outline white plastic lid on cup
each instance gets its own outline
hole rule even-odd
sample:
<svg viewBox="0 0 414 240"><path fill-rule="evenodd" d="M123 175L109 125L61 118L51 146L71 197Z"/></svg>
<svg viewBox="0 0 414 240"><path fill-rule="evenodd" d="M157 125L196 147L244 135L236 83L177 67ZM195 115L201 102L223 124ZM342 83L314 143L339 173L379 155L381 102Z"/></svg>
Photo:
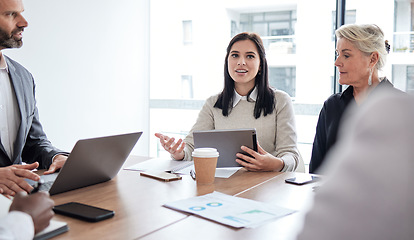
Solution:
<svg viewBox="0 0 414 240"><path fill-rule="evenodd" d="M204 158L217 157L219 156L219 153L216 148L197 148L192 152L192 156L195 157L200 157Z"/></svg>

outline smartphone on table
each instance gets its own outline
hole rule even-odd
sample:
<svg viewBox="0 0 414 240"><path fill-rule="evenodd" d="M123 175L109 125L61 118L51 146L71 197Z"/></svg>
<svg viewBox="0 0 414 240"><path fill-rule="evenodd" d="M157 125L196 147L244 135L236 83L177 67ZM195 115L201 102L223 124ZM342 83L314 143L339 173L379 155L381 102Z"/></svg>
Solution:
<svg viewBox="0 0 414 240"><path fill-rule="evenodd" d="M55 213L75 218L91 222L96 222L110 218L114 216L114 211L96 207L76 202L70 202L68 203L67 203L55 206L53 209Z"/></svg>
<svg viewBox="0 0 414 240"><path fill-rule="evenodd" d="M285 182L288 183L299 185L302 185L313 182L318 181L320 178L316 176L308 175L301 175L291 178L285 179Z"/></svg>

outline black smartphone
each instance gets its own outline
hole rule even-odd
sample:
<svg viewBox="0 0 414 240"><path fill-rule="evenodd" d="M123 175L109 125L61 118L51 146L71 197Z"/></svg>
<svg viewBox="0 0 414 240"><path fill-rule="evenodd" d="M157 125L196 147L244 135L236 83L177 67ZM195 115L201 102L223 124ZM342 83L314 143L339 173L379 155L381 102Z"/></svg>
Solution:
<svg viewBox="0 0 414 240"><path fill-rule="evenodd" d="M95 222L110 218L114 216L114 211L109 210L96 207L76 202L70 202L68 203L67 203L55 206L53 209L55 213L60 214L79 219L91 222Z"/></svg>
<svg viewBox="0 0 414 240"><path fill-rule="evenodd" d="M299 185L303 185L304 184L313 182L319 180L319 177L314 176L310 175L302 175L304 176L299 176L291 178L285 179L285 182L288 183Z"/></svg>

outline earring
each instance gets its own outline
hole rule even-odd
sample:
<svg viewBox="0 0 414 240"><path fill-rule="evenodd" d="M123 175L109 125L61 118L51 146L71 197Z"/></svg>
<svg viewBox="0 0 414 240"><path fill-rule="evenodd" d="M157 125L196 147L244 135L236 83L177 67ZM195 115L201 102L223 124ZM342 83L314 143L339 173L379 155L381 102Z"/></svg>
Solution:
<svg viewBox="0 0 414 240"><path fill-rule="evenodd" d="M372 84L372 69L370 69L369 72L370 72L368 80L368 85L371 86Z"/></svg>

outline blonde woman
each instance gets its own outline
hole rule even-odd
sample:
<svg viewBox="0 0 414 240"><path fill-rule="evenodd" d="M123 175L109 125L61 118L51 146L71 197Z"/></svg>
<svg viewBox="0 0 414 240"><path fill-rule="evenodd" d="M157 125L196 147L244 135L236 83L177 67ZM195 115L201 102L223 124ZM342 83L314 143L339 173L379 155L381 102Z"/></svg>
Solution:
<svg viewBox="0 0 414 240"><path fill-rule="evenodd" d="M309 169L310 173L315 173L322 164L327 153L336 141L338 129L344 112L350 104L361 104L371 91L380 88L393 88L393 86L386 77L380 78L378 73L384 66L390 47L387 41L385 41L383 32L378 26L370 24L356 25L358 24L351 24L340 27L335 33L337 38L336 59L335 64L339 73L339 85L350 85L345 91L330 96L325 102L319 116L313 146L312 154Z"/></svg>

